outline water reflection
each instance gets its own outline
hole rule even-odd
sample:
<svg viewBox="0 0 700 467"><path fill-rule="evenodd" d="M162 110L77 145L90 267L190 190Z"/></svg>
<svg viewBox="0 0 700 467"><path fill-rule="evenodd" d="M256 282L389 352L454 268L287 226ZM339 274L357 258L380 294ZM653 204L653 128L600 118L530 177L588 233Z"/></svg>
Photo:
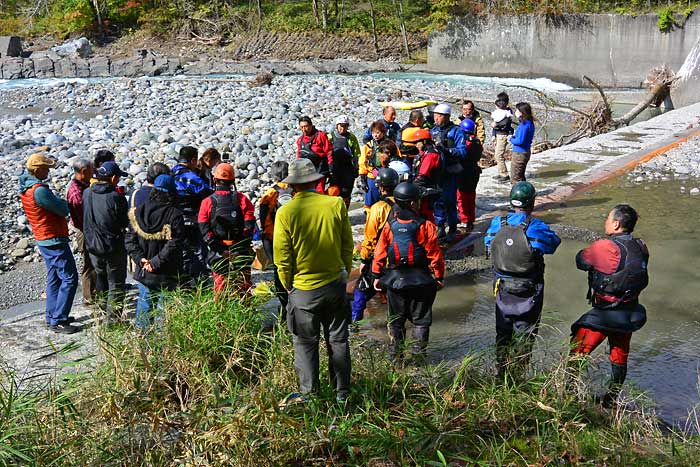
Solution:
<svg viewBox="0 0 700 467"><path fill-rule="evenodd" d="M697 210L699 199L680 194L680 188L687 182L673 181L655 185L653 190L645 190L645 185L634 185L621 178L600 186L567 203L565 207L538 214L549 222L565 223L602 232L604 219L611 208L619 202L629 202L639 211L640 219L636 234L647 241L650 251L650 284L641 297L648 311L648 325L633 335L627 385L647 391L656 404L658 414L668 422L683 426L691 408L700 401L697 388L698 384L700 345L700 295L696 288L700 281L700 217ZM487 366L493 361L494 323L494 303L491 275L485 273L474 276L456 274L447 278L446 287L439 293L435 306L429 354L431 360L459 361L466 353L483 352ZM536 361L550 361L566 349L571 324L589 308L585 298L587 289L586 274L575 269L574 256L586 243L565 239L556 254L547 258L545 297L542 334L533 356ZM379 339L386 340L384 306L374 302L375 310L361 331ZM607 346L603 345L594 354L595 370L591 374L598 387L608 375ZM483 254L483 247L478 247L474 254Z"/></svg>

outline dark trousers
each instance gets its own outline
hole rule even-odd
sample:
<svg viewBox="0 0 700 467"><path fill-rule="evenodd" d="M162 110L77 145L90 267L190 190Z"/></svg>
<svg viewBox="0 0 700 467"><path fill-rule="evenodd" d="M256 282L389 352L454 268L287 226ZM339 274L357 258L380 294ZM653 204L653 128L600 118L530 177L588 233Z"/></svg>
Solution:
<svg viewBox="0 0 700 467"><path fill-rule="evenodd" d="M286 319L286 311L289 299L287 290L284 287L280 280L276 266L274 265L273 244L269 239L265 238L263 240L263 247L267 255L273 262L273 267L275 291L277 297L281 305L279 319L281 321Z"/></svg>
<svg viewBox="0 0 700 467"><path fill-rule="evenodd" d="M95 291L96 274L86 247L83 232L76 229L75 235L77 247L82 256L82 267L80 273L83 299L84 303L91 303L93 299L93 295Z"/></svg>
<svg viewBox="0 0 700 467"><path fill-rule="evenodd" d="M289 293L289 303L287 309L287 323L293 339L295 357L294 362L299 381L299 392L306 394L319 391L319 342L322 327L329 360L328 364L331 383L335 386L338 397L346 398L349 392L351 365L348 337L348 327L350 316L346 295L346 282L339 280L314 290L309 291L294 289Z"/></svg>
<svg viewBox="0 0 700 467"><path fill-rule="evenodd" d="M48 324L52 326L66 322L71 310L78 283L76 265L68 242L50 246L38 246L44 260L47 272L45 319Z"/></svg>
<svg viewBox="0 0 700 467"><path fill-rule="evenodd" d="M187 285L192 285L201 278L208 274L207 261L207 250L197 223L193 225L186 225L185 230L186 242L183 251L183 268L186 275L191 279L191 283Z"/></svg>
<svg viewBox="0 0 700 467"><path fill-rule="evenodd" d="M535 337L537 335L543 303L544 289L544 283L536 283L531 293L511 293L505 290L502 284L497 285L496 304L496 362L499 377L508 372L516 376L522 376L526 370L530 360Z"/></svg>
<svg viewBox="0 0 700 467"><path fill-rule="evenodd" d="M395 358L400 354L405 338L405 324L408 319L414 326L412 335L415 340L414 351L423 351L427 346L429 338L429 328L432 323L432 306L436 297L437 289L436 285L429 285L424 287L399 290L387 288L388 310L388 328L390 340L390 355Z"/></svg>
<svg viewBox="0 0 700 467"><path fill-rule="evenodd" d="M96 255L90 252L90 257L96 273L96 298L95 302L98 306L106 311L108 318L113 317L120 317L123 309L124 298L127 269L127 255L123 243L111 253L107 255Z"/></svg>

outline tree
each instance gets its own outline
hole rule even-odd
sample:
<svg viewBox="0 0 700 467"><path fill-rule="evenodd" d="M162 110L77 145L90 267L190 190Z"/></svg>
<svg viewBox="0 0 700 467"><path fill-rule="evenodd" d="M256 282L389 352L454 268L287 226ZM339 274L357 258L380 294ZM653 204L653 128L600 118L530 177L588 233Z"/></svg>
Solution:
<svg viewBox="0 0 700 467"><path fill-rule="evenodd" d="M375 13L373 2L373 0L369 0L371 25L373 40L373 45L376 57L379 58L379 50L377 34L376 28Z"/></svg>

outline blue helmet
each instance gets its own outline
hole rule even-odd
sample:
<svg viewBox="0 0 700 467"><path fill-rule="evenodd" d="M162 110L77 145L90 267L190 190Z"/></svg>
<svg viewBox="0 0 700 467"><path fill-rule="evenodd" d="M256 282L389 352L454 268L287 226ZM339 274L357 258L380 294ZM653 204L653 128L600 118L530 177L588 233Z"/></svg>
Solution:
<svg viewBox="0 0 700 467"><path fill-rule="evenodd" d="M460 127L465 133L472 134L475 132L475 128L476 128L474 121L468 118L466 118L460 123Z"/></svg>

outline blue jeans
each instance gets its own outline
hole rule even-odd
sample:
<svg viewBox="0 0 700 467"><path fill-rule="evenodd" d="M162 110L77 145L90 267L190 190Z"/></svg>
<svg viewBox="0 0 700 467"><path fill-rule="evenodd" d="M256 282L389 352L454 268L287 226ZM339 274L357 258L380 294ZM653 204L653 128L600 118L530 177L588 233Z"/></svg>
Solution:
<svg viewBox="0 0 700 467"><path fill-rule="evenodd" d="M151 312L155 301L157 310L163 310L163 305L164 293L160 290L152 290L140 283L137 283L139 292L137 302L135 323L137 327L144 329L150 326L152 322Z"/></svg>
<svg viewBox="0 0 700 467"><path fill-rule="evenodd" d="M68 243L63 243L58 245L46 246L38 246L47 267L46 303L45 314L46 322L52 326L66 322L72 307L78 284L78 273L74 258Z"/></svg>
<svg viewBox="0 0 700 467"><path fill-rule="evenodd" d="M456 226L459 222L457 203L457 180L455 176L451 175L445 175L442 182L442 187L443 191L441 197L435 201L434 210L435 224L438 226Z"/></svg>

